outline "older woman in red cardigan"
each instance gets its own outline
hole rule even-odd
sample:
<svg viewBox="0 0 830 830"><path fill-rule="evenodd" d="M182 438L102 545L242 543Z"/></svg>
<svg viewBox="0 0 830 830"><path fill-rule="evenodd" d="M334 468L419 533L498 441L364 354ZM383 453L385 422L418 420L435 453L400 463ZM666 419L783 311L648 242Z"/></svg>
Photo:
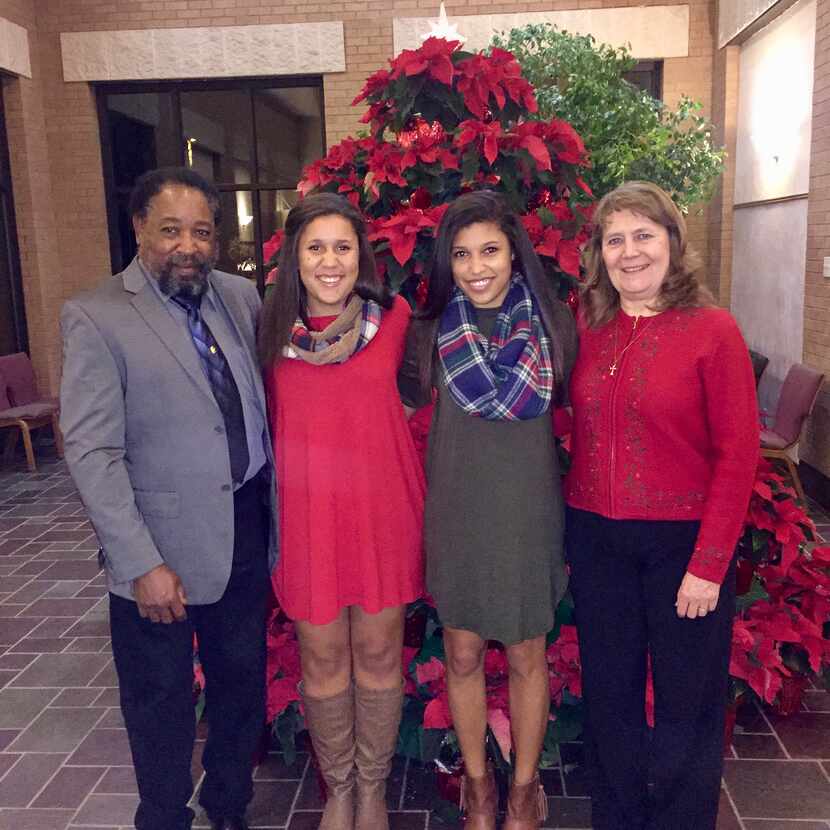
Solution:
<svg viewBox="0 0 830 830"><path fill-rule="evenodd" d="M757 463L759 439L754 379L746 345L732 316L715 305L707 289L697 280L695 262L687 250L685 221L668 195L650 182L628 182L603 198L596 209L594 231L585 253L587 283L581 304L580 351L569 388L573 407L572 464L566 483L567 518L566 541L582 661L587 720L584 750L592 789L594 830L715 830L723 749L723 727L734 602L734 552L746 512ZM655 692L655 728L647 730L644 709L647 663L650 656Z"/></svg>

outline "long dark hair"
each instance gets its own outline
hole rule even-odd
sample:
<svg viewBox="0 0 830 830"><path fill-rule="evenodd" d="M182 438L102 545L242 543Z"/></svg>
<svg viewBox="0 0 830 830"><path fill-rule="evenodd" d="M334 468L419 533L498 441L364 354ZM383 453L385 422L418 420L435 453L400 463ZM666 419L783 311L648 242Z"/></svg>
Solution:
<svg viewBox="0 0 830 830"><path fill-rule="evenodd" d="M416 355L421 392L427 396L433 384L436 359L436 343L440 319L450 300L455 283L452 274L452 246L458 233L470 225L482 222L493 222L508 238L514 258L514 269L523 274L527 285L537 301L544 327L551 341L554 378L557 400L561 398L564 377L575 355L575 325L570 311L556 296L552 281L547 277L519 216L510 210L504 198L494 191L482 190L461 195L449 206L440 223L428 271L429 279L427 295L424 307L416 313L413 323L413 333L416 339Z"/></svg>
<svg viewBox="0 0 830 830"><path fill-rule="evenodd" d="M286 219L285 234L279 256L276 282L269 291L264 304L259 329L258 350L261 363L265 368L278 363L282 356L283 347L288 344L294 324L298 317L307 322L306 309L306 292L300 278L298 262L298 250L299 240L305 228L311 221L324 216L341 216L350 222L357 237L359 249L359 268L354 290L363 300L374 300L387 310L392 305L393 297L377 276L374 253L368 240L364 219L358 210L345 198L337 194L323 192L307 196L291 209Z"/></svg>

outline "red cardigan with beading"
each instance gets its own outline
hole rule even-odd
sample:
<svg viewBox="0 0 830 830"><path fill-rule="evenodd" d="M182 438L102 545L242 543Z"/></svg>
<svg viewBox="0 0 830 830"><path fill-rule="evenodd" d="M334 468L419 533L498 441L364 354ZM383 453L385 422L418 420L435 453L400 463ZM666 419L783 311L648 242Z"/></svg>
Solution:
<svg viewBox="0 0 830 830"><path fill-rule="evenodd" d="M613 321L594 330L582 325L579 355L571 377L570 394L574 417L571 444L571 467L566 480L566 499L569 505L613 519L666 520L700 520L701 525L688 570L698 577L720 583L727 570L744 522L759 457L759 423L754 379L748 351L737 325L729 313L719 308L672 309L637 321L620 310ZM609 371L616 358L617 370Z"/></svg>

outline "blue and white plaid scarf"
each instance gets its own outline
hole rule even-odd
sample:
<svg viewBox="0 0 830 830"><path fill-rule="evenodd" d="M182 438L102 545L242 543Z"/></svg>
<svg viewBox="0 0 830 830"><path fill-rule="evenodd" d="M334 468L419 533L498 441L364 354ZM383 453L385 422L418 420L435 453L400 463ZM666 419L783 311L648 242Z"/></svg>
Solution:
<svg viewBox="0 0 830 830"><path fill-rule="evenodd" d="M534 298L521 276L514 274L507 295L497 316L489 343L483 336L475 321L475 309L461 289L456 287L440 321L437 345L443 378L455 402L468 414L491 420L527 420L540 416L550 408L553 390L553 373L549 338L545 332Z"/></svg>

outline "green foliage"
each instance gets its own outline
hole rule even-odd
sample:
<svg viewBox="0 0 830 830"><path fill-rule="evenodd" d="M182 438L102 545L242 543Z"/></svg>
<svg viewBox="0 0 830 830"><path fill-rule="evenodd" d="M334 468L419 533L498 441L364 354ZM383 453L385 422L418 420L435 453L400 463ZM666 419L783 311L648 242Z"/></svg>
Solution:
<svg viewBox="0 0 830 830"><path fill-rule="evenodd" d="M675 111L635 87L622 76L637 64L627 48L598 44L592 36L571 34L550 24L531 24L494 37L492 45L511 51L518 58L524 76L535 88L540 118L560 118L570 123L581 136L590 155L593 168L583 175L598 199L626 180L641 179L654 182L669 192L685 212L690 205L708 200L723 167L724 151L712 143L712 125L699 114L701 105L684 96Z"/></svg>

